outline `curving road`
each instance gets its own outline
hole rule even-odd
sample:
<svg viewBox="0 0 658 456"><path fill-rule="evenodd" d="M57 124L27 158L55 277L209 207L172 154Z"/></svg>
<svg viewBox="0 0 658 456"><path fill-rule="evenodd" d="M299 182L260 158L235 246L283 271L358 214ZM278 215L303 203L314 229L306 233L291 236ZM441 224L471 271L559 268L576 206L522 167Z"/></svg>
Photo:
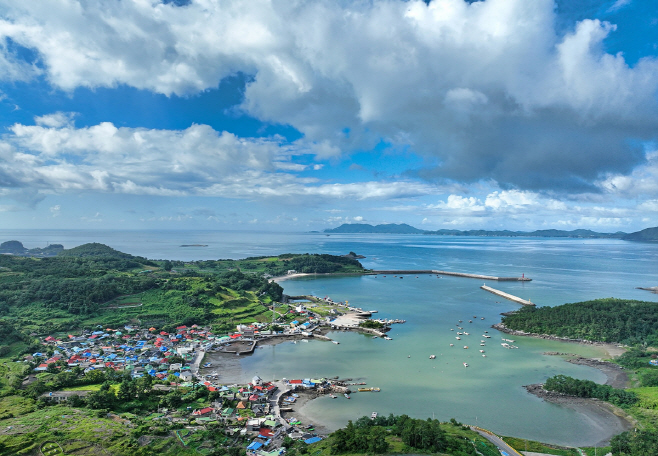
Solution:
<svg viewBox="0 0 658 456"><path fill-rule="evenodd" d="M470 429L476 432L488 440L496 446L500 451L502 456L523 456L518 452L510 446L504 442L501 438L494 434L480 428L474 426L470 426Z"/></svg>

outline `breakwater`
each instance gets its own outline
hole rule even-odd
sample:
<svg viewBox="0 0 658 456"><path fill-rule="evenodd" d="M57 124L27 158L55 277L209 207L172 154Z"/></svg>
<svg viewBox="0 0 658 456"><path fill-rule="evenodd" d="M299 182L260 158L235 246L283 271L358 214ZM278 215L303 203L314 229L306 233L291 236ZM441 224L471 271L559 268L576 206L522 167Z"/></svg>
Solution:
<svg viewBox="0 0 658 456"><path fill-rule="evenodd" d="M484 275L467 273L436 270L373 270L370 274L391 274L395 275L416 274L432 274L461 277L485 280L504 281L530 281L533 280L524 276L521 277L501 277Z"/></svg>
<svg viewBox="0 0 658 456"><path fill-rule="evenodd" d="M536 305L529 300L525 300L521 298L499 290L493 288L483 284L480 288L484 290L492 293L514 302L524 305L529 306L534 306Z"/></svg>

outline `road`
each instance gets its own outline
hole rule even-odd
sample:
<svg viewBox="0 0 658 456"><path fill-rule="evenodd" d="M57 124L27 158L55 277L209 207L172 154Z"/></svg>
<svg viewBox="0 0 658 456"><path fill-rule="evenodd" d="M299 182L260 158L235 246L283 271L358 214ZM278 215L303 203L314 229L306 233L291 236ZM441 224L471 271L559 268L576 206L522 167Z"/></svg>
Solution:
<svg viewBox="0 0 658 456"><path fill-rule="evenodd" d="M500 438L494 434L486 432L480 429L470 425L471 430L475 431L495 445L501 452L505 452L509 456L523 456L507 444Z"/></svg>

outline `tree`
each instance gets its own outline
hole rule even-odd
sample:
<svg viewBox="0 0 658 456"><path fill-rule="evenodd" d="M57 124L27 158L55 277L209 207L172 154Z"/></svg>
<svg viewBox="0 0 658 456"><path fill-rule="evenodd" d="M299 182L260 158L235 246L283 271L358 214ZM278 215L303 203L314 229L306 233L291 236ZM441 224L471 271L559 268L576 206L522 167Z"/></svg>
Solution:
<svg viewBox="0 0 658 456"><path fill-rule="evenodd" d="M173 267L173 265L171 261L167 260L164 262L163 269L166 271L171 271Z"/></svg>

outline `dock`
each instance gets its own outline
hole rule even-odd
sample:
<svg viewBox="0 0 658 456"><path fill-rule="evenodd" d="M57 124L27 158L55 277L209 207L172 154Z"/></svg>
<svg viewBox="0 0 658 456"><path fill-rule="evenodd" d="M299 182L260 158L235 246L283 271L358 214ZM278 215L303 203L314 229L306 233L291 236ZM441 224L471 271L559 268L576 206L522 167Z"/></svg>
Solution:
<svg viewBox="0 0 658 456"><path fill-rule="evenodd" d="M493 288L483 284L480 288L484 290L514 302L527 306L534 306L536 305L529 300L525 300L521 298L499 290Z"/></svg>
<svg viewBox="0 0 658 456"><path fill-rule="evenodd" d="M501 277L484 275L467 273L436 270L373 270L371 274L405 275L422 274L431 274L479 279L481 280L504 281L530 281L533 280L525 276L519 277Z"/></svg>

